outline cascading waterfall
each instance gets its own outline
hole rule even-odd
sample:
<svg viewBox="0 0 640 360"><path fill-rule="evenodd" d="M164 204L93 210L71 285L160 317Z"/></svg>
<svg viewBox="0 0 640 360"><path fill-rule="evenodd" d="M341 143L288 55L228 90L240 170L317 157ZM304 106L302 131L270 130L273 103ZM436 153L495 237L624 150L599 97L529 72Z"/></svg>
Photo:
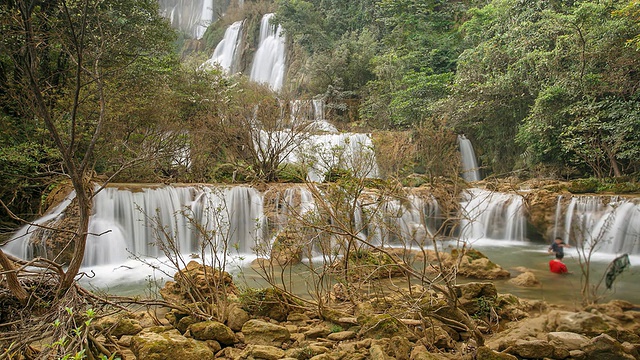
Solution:
<svg viewBox="0 0 640 360"><path fill-rule="evenodd" d="M280 25L274 26L270 21L274 15L272 12L264 15L261 21L260 32L260 40L258 48L255 54L250 75L250 79L256 82L267 84L273 91L278 91L282 88L285 72L285 39L282 33L282 28Z"/></svg>
<svg viewBox="0 0 640 360"><path fill-rule="evenodd" d="M565 212L564 223L559 223L560 217L556 221L556 233L561 229L565 242L578 246L592 247L599 252L614 254L626 253L631 254L640 254L640 199L627 199L614 196L608 199L601 196L574 196L566 207ZM559 208L562 203L558 203Z"/></svg>
<svg viewBox="0 0 640 360"><path fill-rule="evenodd" d="M458 135L458 141L461 155L461 159L463 171L462 174L464 179L469 182L481 180L481 177L474 150L470 140L464 135Z"/></svg>
<svg viewBox="0 0 640 360"><path fill-rule="evenodd" d="M242 30L244 21L237 21L227 28L225 32L224 37L217 45L211 58L202 65L204 67L213 66L214 64L218 64L228 73L234 73L238 70L239 54L239 49L242 37Z"/></svg>
<svg viewBox="0 0 640 360"><path fill-rule="evenodd" d="M508 240L525 241L525 228L526 222L524 214L524 203L522 197L514 194L500 193L476 188L466 190L465 199L461 202L462 214L462 218L460 222L461 234L461 238L466 241L473 241L481 239Z"/></svg>
<svg viewBox="0 0 640 360"><path fill-rule="evenodd" d="M293 100L291 103L291 121L294 123L298 123L302 121L306 121L311 122L308 131L319 132L337 133L338 131L336 127L324 119L324 101L321 99L315 99L313 100Z"/></svg>
<svg viewBox="0 0 640 360"><path fill-rule="evenodd" d="M159 0L160 13L165 17L169 19L173 27L179 29L186 34L195 39L201 39L207 28L215 19L216 10L220 11L225 9L228 2L223 1L205 0Z"/></svg>

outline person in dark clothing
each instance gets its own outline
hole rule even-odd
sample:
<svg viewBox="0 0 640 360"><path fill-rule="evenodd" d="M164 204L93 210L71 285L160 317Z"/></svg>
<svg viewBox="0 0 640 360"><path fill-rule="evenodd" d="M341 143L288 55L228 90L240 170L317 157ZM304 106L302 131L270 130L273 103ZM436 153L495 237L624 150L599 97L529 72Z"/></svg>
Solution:
<svg viewBox="0 0 640 360"><path fill-rule="evenodd" d="M561 237L556 237L553 242L549 247L548 251L551 255L551 253L558 255L556 254L562 254L564 257L564 248L566 247L570 247L569 245L564 243Z"/></svg>
<svg viewBox="0 0 640 360"><path fill-rule="evenodd" d="M555 258L549 261L550 272L561 274L568 273L568 270L566 266L562 261L564 255L560 253L556 253Z"/></svg>

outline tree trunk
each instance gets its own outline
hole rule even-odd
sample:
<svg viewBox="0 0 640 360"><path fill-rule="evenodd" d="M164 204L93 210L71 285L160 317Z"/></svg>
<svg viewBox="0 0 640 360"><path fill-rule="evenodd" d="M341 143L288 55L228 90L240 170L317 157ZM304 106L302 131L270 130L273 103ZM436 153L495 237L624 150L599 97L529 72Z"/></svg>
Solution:
<svg viewBox="0 0 640 360"><path fill-rule="evenodd" d="M14 268L11 262L0 248L0 267L4 270L7 281L8 287L11 292L22 304L26 304L28 298L28 294L18 281L17 273Z"/></svg>

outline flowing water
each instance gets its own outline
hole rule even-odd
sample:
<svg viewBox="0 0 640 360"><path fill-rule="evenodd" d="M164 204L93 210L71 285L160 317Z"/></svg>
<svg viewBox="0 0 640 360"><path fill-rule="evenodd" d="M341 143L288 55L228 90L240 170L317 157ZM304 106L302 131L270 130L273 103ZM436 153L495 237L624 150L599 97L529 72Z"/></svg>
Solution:
<svg viewBox="0 0 640 360"><path fill-rule="evenodd" d="M235 73L238 69L238 64L240 60L240 54L239 50L242 38L242 30L244 22L243 20L234 23L226 29L223 39L217 45L211 58L202 65L204 67L212 66L216 64L223 68L226 73Z"/></svg>
<svg viewBox="0 0 640 360"><path fill-rule="evenodd" d="M207 28L216 18L217 11L223 10L228 4L228 2L217 0L159 0L160 13L171 22L172 27L179 29L192 38L199 39L203 36Z"/></svg>
<svg viewBox="0 0 640 360"><path fill-rule="evenodd" d="M260 32L260 39L258 48L255 54L250 74L250 79L256 82L265 84L275 91L279 91L282 87L285 74L285 40L281 26L272 24L271 20L275 14L270 13L264 15L261 21Z"/></svg>
<svg viewBox="0 0 640 360"><path fill-rule="evenodd" d="M469 182L482 180L474 150L470 140L464 135L458 135L458 141L461 155L462 169L462 175L465 180Z"/></svg>

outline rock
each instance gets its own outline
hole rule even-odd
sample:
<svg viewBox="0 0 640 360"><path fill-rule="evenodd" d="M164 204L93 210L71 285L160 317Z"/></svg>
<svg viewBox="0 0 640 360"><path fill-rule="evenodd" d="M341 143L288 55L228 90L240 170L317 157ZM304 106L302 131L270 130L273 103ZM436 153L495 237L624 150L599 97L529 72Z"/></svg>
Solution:
<svg viewBox="0 0 640 360"><path fill-rule="evenodd" d="M196 323L197 321L196 319L191 316L187 316L180 318L180 319L175 327L182 333L184 334L191 325Z"/></svg>
<svg viewBox="0 0 640 360"><path fill-rule="evenodd" d="M229 307L227 318L227 325L231 330L236 331L241 331L242 327L250 318L249 314L239 306L234 304Z"/></svg>
<svg viewBox="0 0 640 360"><path fill-rule="evenodd" d="M515 344L516 340L537 340L539 334L545 332L545 326L547 322L546 317L542 316L540 317L528 318L513 324L511 328L496 334L491 338L486 341L486 346L493 350L502 351Z"/></svg>
<svg viewBox="0 0 640 360"><path fill-rule="evenodd" d="M191 360L213 359L214 353L205 343L184 337L176 330L157 333L150 331L144 331L133 337L131 343L131 348L133 352L138 360L164 360L168 359Z"/></svg>
<svg viewBox="0 0 640 360"><path fill-rule="evenodd" d="M399 336L395 336L390 339L388 349L389 347L389 352L395 359L402 360L409 360L411 352L413 345L407 338Z"/></svg>
<svg viewBox="0 0 640 360"><path fill-rule="evenodd" d="M411 339L415 339L415 335L409 330L407 326L389 314L379 314L369 317L362 317L362 326L359 333L359 337L365 337L375 339L390 338L394 336L402 336ZM360 317L357 321L361 322Z"/></svg>
<svg viewBox="0 0 640 360"><path fill-rule="evenodd" d="M243 325L242 329L245 339L245 343L250 344L272 346L280 347L286 341L290 340L290 333L285 327L269 323L259 320L249 320Z"/></svg>
<svg viewBox="0 0 640 360"><path fill-rule="evenodd" d="M272 346L258 345L248 345L242 355L247 358L250 356L257 359L274 360L280 359L285 357L285 351L276 347Z"/></svg>
<svg viewBox="0 0 640 360"><path fill-rule="evenodd" d="M292 313L287 316L287 321L295 323L305 323L310 320L309 316L305 315L307 314L299 313Z"/></svg>
<svg viewBox="0 0 640 360"><path fill-rule="evenodd" d="M410 360L439 360L434 356L428 352L427 348L423 345L419 345L415 347L414 347L410 355Z"/></svg>
<svg viewBox="0 0 640 360"><path fill-rule="evenodd" d="M514 278L509 280L509 284L510 283L517 286L524 287L534 287L540 285L540 283L532 272L525 272L521 274Z"/></svg>
<svg viewBox="0 0 640 360"><path fill-rule="evenodd" d="M101 318L95 323L98 328L102 330L105 330L112 336L119 338L124 335L135 335L142 331L143 329L142 325L136 319L132 319L126 315L124 316L108 316Z"/></svg>
<svg viewBox="0 0 640 360"><path fill-rule="evenodd" d="M217 341L213 340L207 340L205 342L214 353L216 353L222 349L222 348L221 344Z"/></svg>
<svg viewBox="0 0 640 360"><path fill-rule="evenodd" d="M315 339L319 337L327 337L330 333L331 335L331 331L326 325L322 324L308 330L304 332L304 335L309 339Z"/></svg>
<svg viewBox="0 0 640 360"><path fill-rule="evenodd" d="M118 341L117 340L118 345L125 347L130 347L131 345L131 341L133 336L129 335L124 335L120 337Z"/></svg>
<svg viewBox="0 0 640 360"><path fill-rule="evenodd" d="M589 336L596 336L610 329L611 327L603 317L595 314L584 312L576 312L578 313L559 311L553 311L548 314L548 323L547 327L552 331L563 332L572 332Z"/></svg>
<svg viewBox="0 0 640 360"><path fill-rule="evenodd" d="M207 299L214 299L222 293L231 294L237 294L238 290L234 284L232 276L228 273L209 266L203 265L195 261L190 261L186 267L175 273L173 282L169 281L165 285L160 291L161 296L168 302L175 303L180 303L191 302L193 298L197 299L201 301Z"/></svg>
<svg viewBox="0 0 640 360"><path fill-rule="evenodd" d="M188 329L192 337L198 340L214 340L224 345L232 345L237 341L234 332L230 328L219 322L213 321L205 321L193 324Z"/></svg>
<svg viewBox="0 0 640 360"><path fill-rule="evenodd" d="M517 360L517 357L506 353L496 352L487 347L483 346L477 349L476 356L476 360Z"/></svg>
<svg viewBox="0 0 640 360"><path fill-rule="evenodd" d="M354 331L342 331L340 332L332 333L327 336L328 339L334 341L343 341L355 338L356 334Z"/></svg>
<svg viewBox="0 0 640 360"><path fill-rule="evenodd" d="M458 267L458 274L469 278L490 280L506 278L510 278L510 272L498 265L492 262L482 253L474 249L468 249L461 255L458 250L454 249L451 254L451 258L446 262L448 266L454 265L460 255L461 257Z"/></svg>
<svg viewBox="0 0 640 360"><path fill-rule="evenodd" d="M561 347L565 348L570 351L575 350L579 350L584 346L589 343L589 338L580 334L569 332L551 332L547 334L547 340L553 345L557 347Z"/></svg>
<svg viewBox="0 0 640 360"><path fill-rule="evenodd" d="M609 335L606 334L602 334L591 339L590 343L583 348L586 358L590 360L631 360L635 357L627 353L622 345Z"/></svg>
<svg viewBox="0 0 640 360"><path fill-rule="evenodd" d="M536 358L551 357L554 352L554 347L548 342L544 340L533 340L529 341L525 340L517 340L514 345L504 351L506 352L524 358Z"/></svg>
<svg viewBox="0 0 640 360"><path fill-rule="evenodd" d="M471 282L465 284L457 285L456 290L457 296L464 299L471 300L476 299L481 297L494 298L498 295L497 290L494 283L486 282Z"/></svg>
<svg viewBox="0 0 640 360"><path fill-rule="evenodd" d="M422 340L426 344L442 349L451 349L455 347L455 343L449 333L440 326L433 326L424 330L425 336Z"/></svg>
<svg viewBox="0 0 640 360"><path fill-rule="evenodd" d="M369 350L370 359L373 360L391 360L392 358L387 355L384 351L383 347L380 345L372 345L370 349Z"/></svg>
<svg viewBox="0 0 640 360"><path fill-rule="evenodd" d="M573 359L577 360L581 360L586 359L586 354L581 350L573 350L571 351L570 352L570 357Z"/></svg>

